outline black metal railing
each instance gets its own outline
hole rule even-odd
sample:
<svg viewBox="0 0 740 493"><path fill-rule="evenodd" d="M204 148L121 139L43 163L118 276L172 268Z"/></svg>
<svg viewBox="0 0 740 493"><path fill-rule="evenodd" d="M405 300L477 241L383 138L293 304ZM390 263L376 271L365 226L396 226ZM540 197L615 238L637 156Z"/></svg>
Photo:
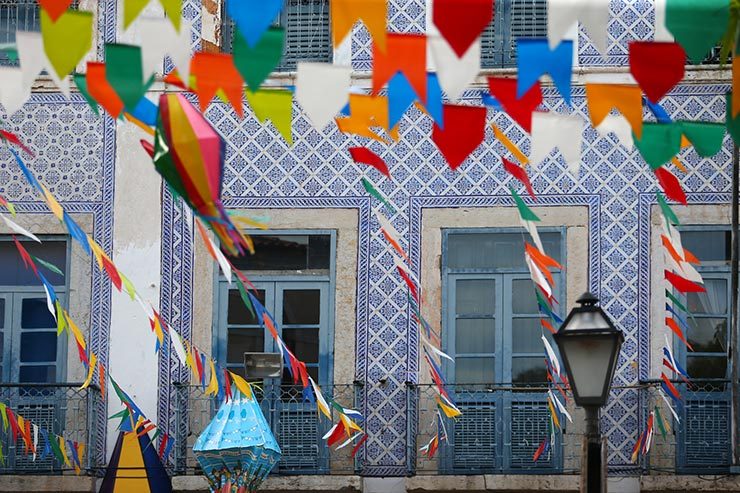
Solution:
<svg viewBox="0 0 740 493"><path fill-rule="evenodd" d="M81 383L61 383L57 384L0 384L0 403L6 405L16 414L36 425L39 429L39 435L43 436L41 429L50 436L62 436L67 441L85 444L80 460L81 472L88 474L99 470L104 465L99 463L99 455L95 445L96 428L106 416L100 414L101 398L99 388L92 386L80 391ZM41 438L35 459L32 453L27 453L24 441L19 437L14 442L10 427L0 432L0 440L4 453L4 459L0 464L0 474L60 474L74 469L73 464L68 465L54 457L53 453L42 458L43 453L42 444L46 444Z"/></svg>

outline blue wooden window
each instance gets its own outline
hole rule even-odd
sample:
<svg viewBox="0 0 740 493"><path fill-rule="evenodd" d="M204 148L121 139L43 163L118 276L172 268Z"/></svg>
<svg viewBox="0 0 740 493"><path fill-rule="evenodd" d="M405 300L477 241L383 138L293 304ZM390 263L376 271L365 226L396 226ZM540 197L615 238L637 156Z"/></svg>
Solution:
<svg viewBox="0 0 740 493"><path fill-rule="evenodd" d="M64 367L66 348L65 339L56 335L57 323L47 308L47 301L43 286L31 270L26 269L14 244L3 237L0 241L0 382L39 383L53 383L65 380ZM41 244L23 241L23 245L31 254L56 265L66 273L68 243L64 241L49 239ZM53 286L58 296L63 300L66 293L66 278L45 270L44 275Z"/></svg>
<svg viewBox="0 0 740 493"><path fill-rule="evenodd" d="M257 289L257 296L274 318L281 337L298 359L306 363L309 374L320 385L327 396L331 397L333 362L333 322L336 233L330 230L253 233L256 254L231 259L235 267L245 272ZM277 469L282 473L322 473L328 470L329 456L321 437L327 430L327 423L316 421L314 404L304 402L301 385L295 386L286 368L280 381L267 380L259 383L264 389L263 409L284 452ZM218 308L215 321L214 342L217 359L235 373L244 374L244 352L279 352L275 342L245 306L235 285L230 286L220 272L218 278Z"/></svg>
<svg viewBox="0 0 740 493"><path fill-rule="evenodd" d="M331 36L329 12L329 0L285 0L282 13L275 21L274 25L283 27L285 31L285 42L283 56L275 71L294 71L298 62L331 62L333 57L333 48ZM233 21L224 13L223 31L223 51L231 54L235 28ZM224 6L223 13L227 12Z"/></svg>
<svg viewBox="0 0 740 493"><path fill-rule="evenodd" d="M696 269L701 273L706 293L690 293L686 296L675 293L691 313L689 317L678 311L678 322L694 350L690 352L681 341L674 340L677 356L693 381L693 386L679 385L679 389L684 396L685 404L679 411L682 416L682 423L677 426L679 443L677 465L681 471L726 470L731 463L730 430L730 408L731 396L725 382L730 373L728 362L729 327L731 319L730 258L730 245L731 235L728 227L684 227L681 233L683 247L693 253L702 263Z"/></svg>
<svg viewBox="0 0 740 493"><path fill-rule="evenodd" d="M516 39L521 38L547 38L547 0L497 0L495 4L495 13L493 22L486 28L481 37L481 68L502 68L513 67L517 66L516 49Z"/></svg>
<svg viewBox="0 0 740 493"><path fill-rule="evenodd" d="M456 362L445 366L445 372L464 415L451 426L450 435L451 446L444 449L442 466L448 473L517 472L550 471L562 467L559 443L552 447L553 453L533 464L532 457L537 447L549 433L549 415L546 405L546 392L527 387L547 385L544 351L541 339L542 331L534 287L524 259L524 237L520 231L481 229L472 230L450 229L443 232L443 344L445 350ZM542 230L541 235L545 250L559 262L564 257L564 230ZM564 280L560 272L553 272L557 299L564 299Z"/></svg>

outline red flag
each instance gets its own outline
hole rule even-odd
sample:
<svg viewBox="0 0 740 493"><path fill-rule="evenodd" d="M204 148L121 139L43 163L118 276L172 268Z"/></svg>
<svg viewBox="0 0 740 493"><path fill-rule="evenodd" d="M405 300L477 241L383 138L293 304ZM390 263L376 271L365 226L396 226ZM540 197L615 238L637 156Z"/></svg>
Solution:
<svg viewBox="0 0 740 493"><path fill-rule="evenodd" d="M415 284L410 278L403 268L397 265L397 269L400 275L407 285L410 291L412 296L417 303L419 303L419 296L417 288Z"/></svg>
<svg viewBox="0 0 740 493"><path fill-rule="evenodd" d="M367 441L368 436L366 433L358 442L354 447L352 451L351 457L354 458L362 445Z"/></svg>
<svg viewBox="0 0 740 493"><path fill-rule="evenodd" d="M87 69L86 80L89 94L99 104L115 119L119 116L124 109L124 103L109 83L106 77L106 65L102 62L88 62Z"/></svg>
<svg viewBox="0 0 740 493"><path fill-rule="evenodd" d="M327 439L327 445L330 447L341 440L345 435L345 428L343 422L340 420L331 434Z"/></svg>
<svg viewBox="0 0 740 493"><path fill-rule="evenodd" d="M48 14L52 21L56 22L59 17L64 14L67 9L71 6L73 0L37 0L42 9Z"/></svg>
<svg viewBox="0 0 740 493"><path fill-rule="evenodd" d="M550 268L561 269L562 265L560 264L551 257L539 251L537 248L525 241L525 250L532 258L536 260L539 265L542 265Z"/></svg>
<svg viewBox="0 0 740 493"><path fill-rule="evenodd" d="M481 107L444 104L443 109L444 128L439 127L435 122L432 133L432 139L437 146L452 170L457 169L478 146L483 142L486 119L486 107Z"/></svg>
<svg viewBox="0 0 740 493"><path fill-rule="evenodd" d="M225 400L227 401L231 399L232 397L231 384L228 370L224 369L224 390Z"/></svg>
<svg viewBox="0 0 740 493"><path fill-rule="evenodd" d="M684 76L686 57L685 50L676 42L631 41L629 45L629 55L630 69L632 74L650 101L656 103L672 88L682 80Z"/></svg>
<svg viewBox="0 0 740 493"><path fill-rule="evenodd" d="M32 157L34 156L33 152L18 138L18 136L10 132L4 130L0 130L0 136L7 141L20 147L24 151Z"/></svg>
<svg viewBox="0 0 740 493"><path fill-rule="evenodd" d="M542 326L546 328L548 331L554 334L556 331L550 323L549 321L543 318L543 319L540 320Z"/></svg>
<svg viewBox="0 0 740 493"><path fill-rule="evenodd" d="M526 171L523 167L516 164L502 157L502 161L504 165L505 170L515 178L524 184L528 192L532 198L536 198L534 191Z"/></svg>
<svg viewBox="0 0 740 493"><path fill-rule="evenodd" d="M661 166L654 171L661 187L668 198L682 204L687 204L687 199L685 194L677 177L667 169Z"/></svg>
<svg viewBox="0 0 740 493"><path fill-rule="evenodd" d="M521 98L517 98L517 78L489 77L488 82L489 90L492 96L500 103L507 114L527 132L531 132L532 113L542 102L542 95L539 82L536 82Z"/></svg>
<svg viewBox="0 0 740 493"><path fill-rule="evenodd" d="M167 433L164 433L158 450L158 455L161 461L163 458L163 456L166 449L167 443L169 441L169 437Z"/></svg>
<svg viewBox="0 0 740 493"><path fill-rule="evenodd" d="M670 328L689 349L694 350L690 343L686 340L684 335L682 331L675 321L670 317L666 317L665 320L666 325Z"/></svg>
<svg viewBox="0 0 740 493"><path fill-rule="evenodd" d="M433 22L441 34L453 49L459 58L462 58L469 48L481 34L492 20L494 13L494 0L435 0L433 7Z"/></svg>
<svg viewBox="0 0 740 493"><path fill-rule="evenodd" d="M28 252L17 239L13 234L13 240L18 251L27 269L29 266L37 277L38 275L37 268L30 255Z"/></svg>
<svg viewBox="0 0 740 493"><path fill-rule="evenodd" d="M705 292L705 288L698 284L684 278L668 270L663 271L665 275L665 279L679 291L682 293L695 292Z"/></svg>
<svg viewBox="0 0 740 493"><path fill-rule="evenodd" d="M680 394L676 388L673 384L664 373L661 373L661 377L665 386L670 392L677 400L680 400L681 398Z"/></svg>
<svg viewBox="0 0 740 493"><path fill-rule="evenodd" d="M366 164L376 169L386 176L390 178L390 172L385 162L379 156L369 149L362 147L353 147L349 149L352 159L357 163Z"/></svg>
<svg viewBox="0 0 740 493"><path fill-rule="evenodd" d="M543 440L535 452L533 456L533 462L537 462L540 457L544 452L546 448L547 443L547 439Z"/></svg>
<svg viewBox="0 0 740 493"><path fill-rule="evenodd" d="M111 281L114 285L118 291L121 291L122 285L122 281L117 269L113 262L103 255L102 260L103 266Z"/></svg>

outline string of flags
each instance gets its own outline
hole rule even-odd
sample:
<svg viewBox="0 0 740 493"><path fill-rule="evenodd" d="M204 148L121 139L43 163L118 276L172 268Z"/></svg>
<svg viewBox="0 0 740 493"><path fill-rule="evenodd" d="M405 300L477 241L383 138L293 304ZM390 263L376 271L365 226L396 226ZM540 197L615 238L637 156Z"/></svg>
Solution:
<svg viewBox="0 0 740 493"><path fill-rule="evenodd" d="M43 460L52 457L68 468L74 469L76 474L80 474L83 467L82 461L85 456L85 443L66 439L29 420L24 418L20 412L14 410L5 403L0 402L0 417L2 421L2 430L10 439L10 443L16 446L16 450L32 456L32 461ZM0 442L0 464L5 464L5 456L3 449L2 442Z"/></svg>
<svg viewBox="0 0 740 493"><path fill-rule="evenodd" d="M243 377L225 369L206 353L185 339L162 319L158 311L150 304L145 303L134 286L93 239L84 233L45 187L37 181L16 152L11 149L17 163L30 184L43 193L43 197L52 212L63 220L71 236L79 242L84 241L83 249L96 257L100 270L104 271L118 291L125 290L132 300L136 300L146 313L156 337L155 352L165 345L165 333L169 338L169 345L174 351L180 363L189 369L192 381L201 385L207 394L224 398L231 398L232 386L248 398L252 396L251 386ZM196 224L209 252L219 264L230 281L232 272L236 275L237 285L243 300L250 311L259 313L258 318L263 327L269 329L286 361L286 366L294 379L294 383L303 385L305 398L312 402L316 399L318 409L331 420L332 416L327 405L323 407L317 403L327 403L319 387L308 374L305 363L299 361L279 336L274 318L249 290L257 292L252 283L223 254L218 246L209 238L197 217ZM95 361L98 361L98 382L103 393L105 388L105 368L92 351L87 351L83 335L60 304L50 283L34 268L44 285L50 310L60 324L59 334L65 327L71 331L77 342L80 358L88 373L83 388L87 387L93 379ZM337 413L344 428L349 431L363 433L362 429L354 420L363 418L361 414L336 404L331 408ZM135 421L145 417L130 397L117 386L109 375L117 394L125 406L123 418L133 417ZM164 432L163 441L173 443L170 436ZM28 256L20 253L25 263ZM13 222L17 230L24 229ZM253 225L254 221L241 219Z"/></svg>

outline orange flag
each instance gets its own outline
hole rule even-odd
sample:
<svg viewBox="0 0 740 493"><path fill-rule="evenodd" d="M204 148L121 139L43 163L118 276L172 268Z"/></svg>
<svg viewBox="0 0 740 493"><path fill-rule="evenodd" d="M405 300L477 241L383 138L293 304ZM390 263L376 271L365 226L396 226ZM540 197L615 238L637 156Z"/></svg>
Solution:
<svg viewBox="0 0 740 493"><path fill-rule="evenodd" d="M115 119L120 115L124 108L124 104L112 87L111 87L106 78L106 68L104 63L100 62L88 62L87 69L86 79L88 91L93 98Z"/></svg>
<svg viewBox="0 0 740 493"><path fill-rule="evenodd" d="M398 72L402 72L405 76L421 102L426 103L427 76L426 71L426 36L417 34L388 34L386 49L382 50L374 43L373 56L373 74L372 79L373 93L377 94L382 87Z"/></svg>
<svg viewBox="0 0 740 493"><path fill-rule="evenodd" d="M336 48L351 31L357 21L362 21L373 39L374 44L378 46L381 51L385 51L386 47L387 15L387 0L331 0L330 5L330 14L332 22L332 33L333 43Z"/></svg>
<svg viewBox="0 0 740 493"><path fill-rule="evenodd" d="M221 90L241 118L243 116L242 99L242 90L244 81L234 65L232 56L228 54L196 52L191 61L191 74L195 79L195 86L194 91L198 96L201 111L205 111L212 98Z"/></svg>
<svg viewBox="0 0 740 493"><path fill-rule="evenodd" d="M642 92L639 86L633 85L611 84L586 84L586 92L588 107L593 127L598 127L613 108L618 110L630 124L634 134L640 139L642 135Z"/></svg>

